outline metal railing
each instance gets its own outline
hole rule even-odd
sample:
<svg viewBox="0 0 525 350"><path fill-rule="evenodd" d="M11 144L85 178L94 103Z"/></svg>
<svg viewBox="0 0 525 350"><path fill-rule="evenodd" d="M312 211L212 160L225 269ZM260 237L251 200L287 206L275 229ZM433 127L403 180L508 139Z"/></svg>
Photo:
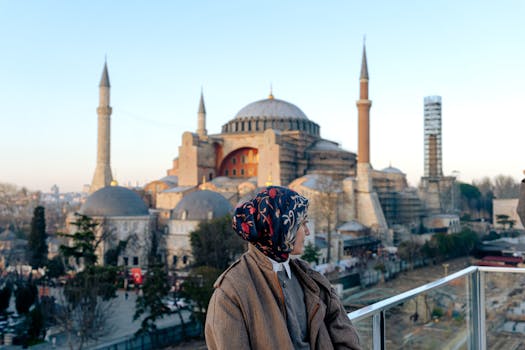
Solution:
<svg viewBox="0 0 525 350"><path fill-rule="evenodd" d="M349 313L348 316L364 336L364 347L376 350L409 348L414 349L460 349L481 350L492 348L506 349L504 342L522 342L525 338L525 302L519 305L525 286L525 268L471 266L448 276ZM425 304L424 312L429 316L425 319L418 314L418 304ZM487 328L491 336L491 347L487 347ZM498 333L505 333L505 338L498 338ZM487 313L490 313L490 326L487 322ZM440 311L442 307L449 310L446 312ZM519 331L521 325L523 321L523 332ZM490 304L487 299L487 292L490 296ZM432 304L433 311L428 310ZM518 310L514 312L513 304Z"/></svg>

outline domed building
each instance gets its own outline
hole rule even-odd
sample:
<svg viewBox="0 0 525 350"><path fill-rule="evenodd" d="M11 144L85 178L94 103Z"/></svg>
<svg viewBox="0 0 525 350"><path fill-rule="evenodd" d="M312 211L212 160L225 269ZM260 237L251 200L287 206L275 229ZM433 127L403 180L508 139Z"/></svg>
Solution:
<svg viewBox="0 0 525 350"><path fill-rule="evenodd" d="M322 139L320 135L320 126L308 118L300 108L291 103L275 98L271 94L268 98L251 103L242 108L232 119L222 126L222 133L208 136L205 126L205 113L204 101L201 95L198 117L198 128L196 132L185 132L182 136L182 142L179 148L179 156L174 160L172 169L168 170L168 175L177 176L179 186L196 186L220 176L236 179L256 178L258 188L268 183L285 186L297 178L310 173L328 174L340 180L349 176L355 176L356 154L340 148L337 143Z"/></svg>
<svg viewBox="0 0 525 350"><path fill-rule="evenodd" d="M96 191L89 196L79 210L79 214L88 216L95 220L99 225L96 230L97 237L102 238L102 242L98 247L97 252L99 264L115 263L120 266L135 267L147 267L147 257L152 247L155 221L155 216L150 214L146 204L138 194L128 188L117 186L106 186ZM77 219L71 215L68 221L71 233L76 231L77 227L70 224ZM111 252L116 253L116 261L108 261Z"/></svg>
<svg viewBox="0 0 525 350"><path fill-rule="evenodd" d="M219 193L208 190L199 190L190 193L184 197L170 213L170 219L166 228L165 243L166 245L164 249L168 266L175 268L183 268L191 262L191 254L190 233L195 230L200 222L213 219L219 218L231 213L233 209L229 201Z"/></svg>

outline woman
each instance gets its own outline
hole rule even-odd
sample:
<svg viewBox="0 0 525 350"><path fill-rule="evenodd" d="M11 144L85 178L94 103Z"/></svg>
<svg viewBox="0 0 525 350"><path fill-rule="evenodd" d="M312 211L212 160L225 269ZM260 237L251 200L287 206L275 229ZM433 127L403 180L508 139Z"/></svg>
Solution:
<svg viewBox="0 0 525 350"><path fill-rule="evenodd" d="M272 349L360 349L358 336L338 298L325 277L311 269L308 264L299 259L290 259L290 255L302 254L305 236L309 235L307 224L308 199L289 189L273 186L266 188L253 199L236 208L233 219L233 228L243 239L249 242L248 251L219 277L215 284L215 290L208 306L205 330L206 342L209 349Z"/></svg>

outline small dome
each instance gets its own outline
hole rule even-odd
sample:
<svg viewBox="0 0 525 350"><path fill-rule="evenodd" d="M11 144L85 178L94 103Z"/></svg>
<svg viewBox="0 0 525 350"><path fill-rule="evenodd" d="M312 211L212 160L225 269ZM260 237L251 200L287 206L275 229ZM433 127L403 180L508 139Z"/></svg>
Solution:
<svg viewBox="0 0 525 350"><path fill-rule="evenodd" d="M171 218L177 220L206 220L221 217L232 212L232 207L229 201L219 193L208 190L200 190L188 194L179 202L172 212Z"/></svg>
<svg viewBox="0 0 525 350"><path fill-rule="evenodd" d="M397 168L390 166L388 167L383 169L382 172L389 173L403 174L403 172Z"/></svg>
<svg viewBox="0 0 525 350"><path fill-rule="evenodd" d="M313 144L308 150L309 151L320 151L324 152L329 151L346 152L335 142L334 142L327 140L321 139Z"/></svg>
<svg viewBox="0 0 525 350"><path fill-rule="evenodd" d="M295 105L282 100L271 98L260 100L249 104L240 110L235 117L235 119L244 118L260 117L286 119L303 119L308 120L307 116Z"/></svg>
<svg viewBox="0 0 525 350"><path fill-rule="evenodd" d="M91 194L78 212L81 214L91 216L140 216L149 215L148 209L145 203L139 195L131 190L120 186L107 186Z"/></svg>

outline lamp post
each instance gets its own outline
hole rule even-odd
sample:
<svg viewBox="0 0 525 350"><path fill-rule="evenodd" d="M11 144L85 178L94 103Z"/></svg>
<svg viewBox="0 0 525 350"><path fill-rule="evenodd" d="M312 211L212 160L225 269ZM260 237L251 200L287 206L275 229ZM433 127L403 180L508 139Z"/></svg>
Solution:
<svg viewBox="0 0 525 350"><path fill-rule="evenodd" d="M448 276L448 270L449 264L447 263L446 263L442 264L442 265L444 269L444 277Z"/></svg>

